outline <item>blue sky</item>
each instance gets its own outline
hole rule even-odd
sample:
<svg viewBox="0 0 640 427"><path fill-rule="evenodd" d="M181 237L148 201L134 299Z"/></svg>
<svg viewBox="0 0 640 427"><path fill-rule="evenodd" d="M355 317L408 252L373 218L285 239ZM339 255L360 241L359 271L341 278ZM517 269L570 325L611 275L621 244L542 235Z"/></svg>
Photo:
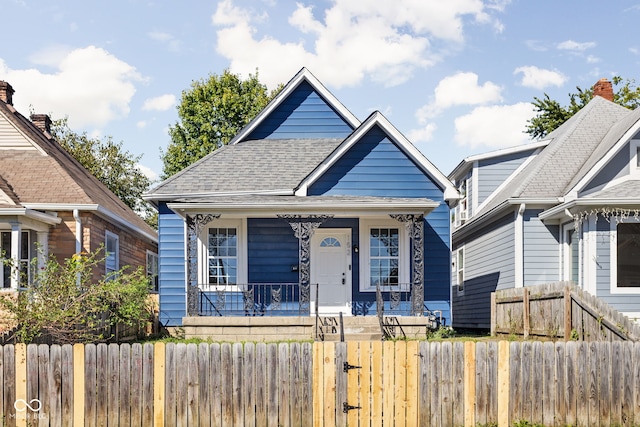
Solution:
<svg viewBox="0 0 640 427"><path fill-rule="evenodd" d="M141 166L152 176L162 173L160 153L169 144L168 127L178 120L176 108L182 92L194 82L227 69L245 76L258 70L260 79L270 87L286 82L304 65L362 121L374 110L379 110L446 175L466 156L526 143L525 122L534 115L530 101L547 93L565 105L576 86L590 88L600 77L637 79L640 62L640 1L467 0L368 0L298 1L256 0L188 1L116 0L108 2L79 0L60 1L0 0L5 41L0 50L0 79L8 81L15 89L14 104L21 113L49 113L54 119L68 116L71 129L97 136L111 136L133 154L142 155Z"/></svg>

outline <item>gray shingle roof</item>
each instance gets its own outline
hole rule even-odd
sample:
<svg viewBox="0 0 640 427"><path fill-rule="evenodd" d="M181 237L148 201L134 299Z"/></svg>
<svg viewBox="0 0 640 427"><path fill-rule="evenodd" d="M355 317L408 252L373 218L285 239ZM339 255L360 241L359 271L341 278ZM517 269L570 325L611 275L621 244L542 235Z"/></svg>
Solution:
<svg viewBox="0 0 640 427"><path fill-rule="evenodd" d="M596 97L570 119L548 136L553 139L546 148L527 165L498 193L477 214L479 216L490 211L509 198L535 199L549 199L564 196L601 156L608 151L617 140L616 135L620 136L625 123L632 122L627 117L633 112L601 97ZM621 123L613 128L617 122Z"/></svg>
<svg viewBox="0 0 640 427"><path fill-rule="evenodd" d="M164 196L210 194L224 192L260 192L280 190L292 190L340 145L342 139L300 139L272 140L245 141L234 145L228 145L216 150L199 161L161 183L147 194L153 197Z"/></svg>
<svg viewBox="0 0 640 427"><path fill-rule="evenodd" d="M616 185L590 194L582 197L585 199L598 199L609 200L613 199L636 200L640 199L640 180L628 180Z"/></svg>
<svg viewBox="0 0 640 427"><path fill-rule="evenodd" d="M10 186L13 194L9 196L24 205L45 203L77 205L96 204L155 238L157 234L148 224L77 161L49 134L43 132L10 105L0 101L0 112L47 155L43 155L38 150L1 150L0 155L0 173L4 181Z"/></svg>

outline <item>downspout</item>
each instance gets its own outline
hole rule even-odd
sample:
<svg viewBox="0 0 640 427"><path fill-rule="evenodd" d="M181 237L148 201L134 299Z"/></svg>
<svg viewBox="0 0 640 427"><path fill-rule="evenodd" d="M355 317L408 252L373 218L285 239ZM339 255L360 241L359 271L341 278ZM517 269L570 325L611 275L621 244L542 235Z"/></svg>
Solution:
<svg viewBox="0 0 640 427"><path fill-rule="evenodd" d="M518 209L515 224L515 230L514 243L515 247L514 254L515 258L514 263L515 269L514 276L516 289L524 286L524 223L523 214L526 208L526 204L522 203Z"/></svg>
<svg viewBox="0 0 640 427"><path fill-rule="evenodd" d="M76 225L75 229L76 239L76 246L75 253L79 255L82 251L83 233L82 223L80 215L78 209L73 209L73 216ZM77 286L80 286L81 275L79 271L76 278Z"/></svg>

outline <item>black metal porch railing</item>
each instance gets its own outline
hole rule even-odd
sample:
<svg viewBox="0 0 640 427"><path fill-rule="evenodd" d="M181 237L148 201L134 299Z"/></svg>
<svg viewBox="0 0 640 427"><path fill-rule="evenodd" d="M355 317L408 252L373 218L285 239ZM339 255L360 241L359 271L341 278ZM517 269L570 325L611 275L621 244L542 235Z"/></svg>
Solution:
<svg viewBox="0 0 640 427"><path fill-rule="evenodd" d="M200 285L197 290L197 314L201 316L308 316L313 314L317 317L318 313L310 313L311 298L310 291L313 287L318 301L317 285L309 285L302 287L297 283L253 283L237 285ZM445 325L440 311L432 311L425 305L422 311L416 312L412 293L408 284L398 286L378 286L375 293L370 293L355 299L351 300L351 311L353 316L424 316L434 324L434 328Z"/></svg>
<svg viewBox="0 0 640 427"><path fill-rule="evenodd" d="M440 310L430 310L426 304L415 304L414 295L409 285L392 286L384 286L376 285L376 299L372 302L361 303L362 306L370 305L363 310L376 314L382 321L382 317L387 316L421 316L426 317L430 327L436 329L441 326L445 326L445 321ZM421 311L415 309L415 306L422 307ZM354 305L359 303L354 302Z"/></svg>
<svg viewBox="0 0 640 427"><path fill-rule="evenodd" d="M203 316L310 316L309 291L302 289L298 283L251 283L253 284L219 286L215 285L199 285L198 300L198 315Z"/></svg>

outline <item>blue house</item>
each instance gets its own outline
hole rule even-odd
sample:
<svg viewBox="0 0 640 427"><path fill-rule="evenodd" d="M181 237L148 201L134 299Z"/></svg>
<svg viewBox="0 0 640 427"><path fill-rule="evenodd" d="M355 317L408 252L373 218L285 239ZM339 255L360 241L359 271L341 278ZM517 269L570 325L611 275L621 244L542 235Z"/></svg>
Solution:
<svg viewBox="0 0 640 427"><path fill-rule="evenodd" d="M461 162L449 176L461 193L460 203L454 203L452 237L453 265L452 284L453 327L458 328L490 328L490 294L497 290L566 281L572 282L630 318L640 319L640 108L633 111L614 103L611 82L601 79L594 87L594 98L569 120L539 141L517 147L470 157Z"/></svg>
<svg viewBox="0 0 640 427"><path fill-rule="evenodd" d="M168 326L180 326L184 316L307 316L315 314L374 315L379 306L398 314L421 316L428 310L440 311L450 320L450 202L459 197L452 183L378 111L360 123L307 69L302 69L252 121L228 144L158 185L144 197L159 209L159 287L161 322Z"/></svg>

